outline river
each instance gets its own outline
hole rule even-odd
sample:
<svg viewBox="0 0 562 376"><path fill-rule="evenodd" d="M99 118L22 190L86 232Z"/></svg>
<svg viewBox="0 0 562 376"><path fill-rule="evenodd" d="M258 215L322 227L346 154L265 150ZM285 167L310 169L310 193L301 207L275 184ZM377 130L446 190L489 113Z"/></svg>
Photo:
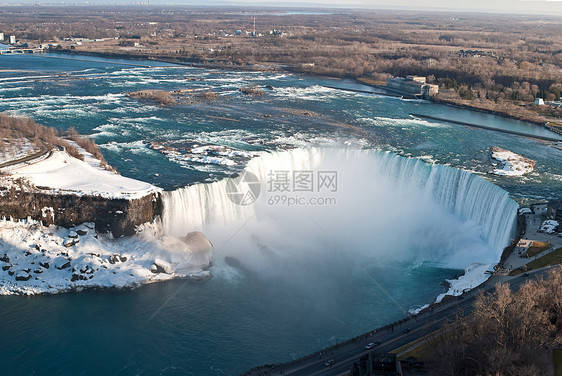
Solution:
<svg viewBox="0 0 562 376"><path fill-rule="evenodd" d="M330 240L300 212L291 212L270 227L250 224L239 233L227 227L217 235L212 279L202 282L176 280L123 291L102 290L29 297L0 296L1 339L0 356L6 374L75 375L113 374L118 375L233 375L260 364L286 361L404 317L405 311L429 303L446 290L441 282L459 275L470 262L491 262L490 258L469 257L461 263L449 263L427 253L433 249L459 251L459 244L487 245L488 239L473 222L461 220L466 236L456 234L453 216L450 226L436 219L425 226L416 226L429 213L439 213L439 207L422 205L412 213L416 197L407 200L388 189L377 191L375 177L367 179L369 166L356 159L336 164L342 186L362 187L357 194L380 193L381 200L366 203L380 206L381 213L371 209L365 202L354 202L354 212L341 211L340 223L325 223L320 212L316 218L335 236ZM534 139L447 123L415 119L408 114L419 113L540 135L547 131L534 125L500 117L443 106L420 100L408 100L329 89L323 85L362 88L353 82L278 73L219 71L146 61L133 61L45 54L0 57L0 110L32 117L37 122L63 130L71 126L98 142L108 162L123 175L146 181L171 191L196 183L216 181L242 169L248 162L248 157L203 154L198 163L185 151L195 146L222 147L242 154L315 147L343 149L351 147L378 150L471 171L506 190L511 198L521 203L558 197L562 183L562 151ZM144 89L187 89L216 91L218 98L210 102L197 99L170 108L126 97L126 92ZM535 171L523 177L501 177L488 174L492 167L490 148L496 145L537 161ZM347 238L336 230L340 224L352 221L352 228L369 231L365 225L376 221L383 230L352 244L347 255L335 245ZM244 96L238 89L254 84L273 87L260 96ZM155 142L176 149L180 155L164 154L150 145ZM381 218L391 218L396 225L386 227ZM422 245L401 240L423 238ZM311 251L308 258L293 250ZM412 221L397 225L404 216ZM240 265L228 260L227 256L237 258ZM421 257L391 257L396 254Z"/></svg>

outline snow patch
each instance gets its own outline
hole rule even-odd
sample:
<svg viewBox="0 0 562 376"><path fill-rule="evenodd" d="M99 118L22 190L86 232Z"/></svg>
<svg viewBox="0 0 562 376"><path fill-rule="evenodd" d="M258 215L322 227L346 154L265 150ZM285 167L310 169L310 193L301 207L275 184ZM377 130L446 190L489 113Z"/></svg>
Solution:
<svg viewBox="0 0 562 376"><path fill-rule="evenodd" d="M20 159L32 154L40 151L40 148L35 145L25 138L21 138L16 141L16 140L4 138L0 138L2 145L0 148L0 164Z"/></svg>
<svg viewBox="0 0 562 376"><path fill-rule="evenodd" d="M44 218L48 218L50 217L53 222L55 218L55 212L53 208L51 207L44 207L41 209L42 217Z"/></svg>
<svg viewBox="0 0 562 376"><path fill-rule="evenodd" d="M500 162L500 168L493 169L492 173L496 175L511 176L521 176L534 170L536 162L527 158L507 150L497 147L492 147L492 158Z"/></svg>
<svg viewBox="0 0 562 376"><path fill-rule="evenodd" d="M6 168L11 172L11 176L16 179L21 177L38 187L42 188L52 194L67 194L100 196L112 199L137 199L162 190L148 183L124 177L101 167L99 161L87 154L84 162L71 156L64 151L53 151L51 156L32 165L24 166L17 166Z"/></svg>
<svg viewBox="0 0 562 376"><path fill-rule="evenodd" d="M424 304L426 305L422 305L421 307L408 310L408 313L411 315L416 315L420 313L422 311L430 306L430 304Z"/></svg>
<svg viewBox="0 0 562 376"><path fill-rule="evenodd" d="M493 266L492 264L483 264L475 263L465 269L465 274L454 280L446 280L450 285L449 290L445 293L441 294L437 297L436 302L439 303L446 295L459 296L465 292L474 288L485 282L490 277Z"/></svg>

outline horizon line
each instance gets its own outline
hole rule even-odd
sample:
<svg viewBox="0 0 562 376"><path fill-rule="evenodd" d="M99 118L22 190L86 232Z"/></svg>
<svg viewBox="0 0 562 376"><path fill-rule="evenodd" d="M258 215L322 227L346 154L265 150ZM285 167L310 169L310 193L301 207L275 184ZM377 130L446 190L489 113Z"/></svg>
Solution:
<svg viewBox="0 0 562 376"><path fill-rule="evenodd" d="M256 4L252 1L244 1L243 4L235 4L229 1L219 1L215 4L203 3L195 3L185 4L178 2L173 2L165 3L152 0L152 5L149 0L143 0L120 3L109 3L109 0L105 1L85 1L84 3L74 2L61 2L45 3L31 1L0 2L0 7L34 7L38 8L45 7L101 7L105 6L110 7L141 7L160 8L167 7L200 8L214 8L227 7L232 8L261 9L265 8L288 11L302 9L335 10L368 10L418 12L458 13L467 14L471 13L478 14L482 13L500 15L538 16L549 17L557 17L562 15L562 8L555 14L551 13L547 14L541 10L537 12L531 12L523 10L509 10L505 11L497 9L481 9L463 8L457 9L444 7L422 6L412 6L414 7L391 5L387 6L381 5L319 3L314 2L292 3L281 5L273 3L266 3Z"/></svg>

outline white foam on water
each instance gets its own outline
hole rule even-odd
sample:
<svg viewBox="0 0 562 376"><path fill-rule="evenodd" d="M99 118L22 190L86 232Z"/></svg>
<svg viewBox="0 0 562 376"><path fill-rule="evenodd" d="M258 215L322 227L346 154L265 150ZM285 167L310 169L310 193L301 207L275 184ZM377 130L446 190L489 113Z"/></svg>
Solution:
<svg viewBox="0 0 562 376"><path fill-rule="evenodd" d="M135 154L155 154L155 151L149 148L147 144L141 140L130 142L117 142L113 141L105 144L100 144L99 146L105 149L110 150L117 153L120 153L126 150ZM100 133L93 135L94 136L98 136Z"/></svg>
<svg viewBox="0 0 562 376"><path fill-rule="evenodd" d="M344 95L355 95L355 93L344 92L336 89L333 89L317 85L306 87L277 87L269 94L276 97L281 97L289 99L294 99L316 101L324 101L328 99L332 99Z"/></svg>
<svg viewBox="0 0 562 376"><path fill-rule="evenodd" d="M363 118L356 119L365 125L384 126L406 127L413 126L420 126L436 128L448 128L448 125L434 122L430 122L422 119L412 118L399 118L377 117L371 118L363 117Z"/></svg>

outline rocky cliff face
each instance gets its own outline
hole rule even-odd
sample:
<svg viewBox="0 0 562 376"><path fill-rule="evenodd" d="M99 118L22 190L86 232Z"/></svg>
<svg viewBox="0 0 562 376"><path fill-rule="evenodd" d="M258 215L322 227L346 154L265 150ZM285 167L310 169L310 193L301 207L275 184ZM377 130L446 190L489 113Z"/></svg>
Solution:
<svg viewBox="0 0 562 376"><path fill-rule="evenodd" d="M141 224L152 221L154 217L161 214L162 206L159 194L150 194L141 198L132 200L122 199L109 199L97 196L80 196L68 194L53 195L39 191L28 191L15 188L11 189L0 187L0 217L11 217L15 220L30 218L36 220L42 221L44 225L57 225L67 227L87 222L95 223L97 232L111 232L116 238L125 235L131 235L135 233L135 227Z"/></svg>

